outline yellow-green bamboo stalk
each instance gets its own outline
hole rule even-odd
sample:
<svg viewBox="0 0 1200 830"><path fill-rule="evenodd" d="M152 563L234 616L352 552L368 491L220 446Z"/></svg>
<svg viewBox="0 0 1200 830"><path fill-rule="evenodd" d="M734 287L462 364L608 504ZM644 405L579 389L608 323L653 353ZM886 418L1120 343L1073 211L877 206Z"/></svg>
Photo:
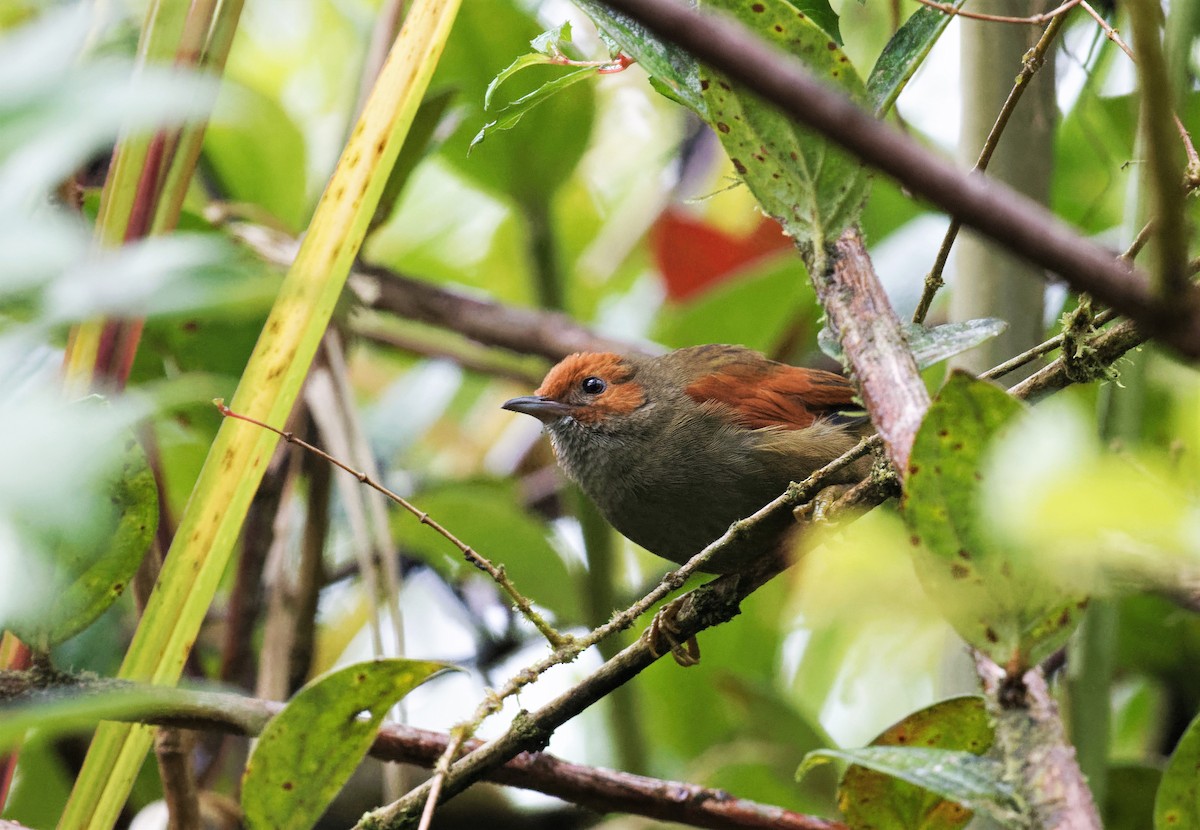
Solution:
<svg viewBox="0 0 1200 830"><path fill-rule="evenodd" d="M319 204L296 259L288 273L232 400L234 410L281 428L290 411L344 283L393 164L446 41L461 0L417 0L411 10ZM176 682L232 550L250 503L278 437L243 421L227 418L222 424L186 508L159 579L120 672L120 677L167 684ZM59 827L63 830L112 827L152 740L150 727L104 723L97 732Z"/></svg>

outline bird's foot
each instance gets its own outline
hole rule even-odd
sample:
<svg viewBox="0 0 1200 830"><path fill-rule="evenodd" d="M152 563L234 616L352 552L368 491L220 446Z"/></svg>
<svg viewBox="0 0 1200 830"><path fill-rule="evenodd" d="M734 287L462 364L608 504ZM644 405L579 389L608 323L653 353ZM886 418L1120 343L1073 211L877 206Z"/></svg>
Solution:
<svg viewBox="0 0 1200 830"><path fill-rule="evenodd" d="M808 502L796 508L793 512L794 517L798 522L809 523L819 523L827 520L831 507L851 488L847 485L835 485L826 486Z"/></svg>
<svg viewBox="0 0 1200 830"><path fill-rule="evenodd" d="M664 606L656 615L644 635L651 652L656 659L669 651L677 664L683 667L696 666L700 660L700 648L694 635L681 642L681 633L676 621L681 608L681 604L687 597L682 597Z"/></svg>

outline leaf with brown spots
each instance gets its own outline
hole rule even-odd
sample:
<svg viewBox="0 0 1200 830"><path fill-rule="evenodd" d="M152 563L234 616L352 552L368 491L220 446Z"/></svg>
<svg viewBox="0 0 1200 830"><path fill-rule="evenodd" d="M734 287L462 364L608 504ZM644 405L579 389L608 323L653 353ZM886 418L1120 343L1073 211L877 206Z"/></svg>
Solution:
<svg viewBox="0 0 1200 830"><path fill-rule="evenodd" d="M924 747L871 746L859 749L823 749L808 753L797 774L798 778L818 764L833 760L846 761L924 789L990 818L1000 826L1013 828L1022 818L1013 789L1003 778L1002 762L967 751ZM887 816L882 824L852 824L858 830L869 827L881 828L942 827L953 826L948 824L915 825L903 823L898 816Z"/></svg>
<svg viewBox="0 0 1200 830"><path fill-rule="evenodd" d="M851 765L843 776L839 790L839 802L847 822L859 830L881 830L900 826L910 830L956 830L971 820L972 812L957 802L949 800L911 783L859 765ZM962 751L983 755L992 744L993 736L982 698L965 696L942 701L912 714L887 729L872 742L872 746L915 747Z"/></svg>
<svg viewBox="0 0 1200 830"><path fill-rule="evenodd" d="M306 830L314 825L368 751L388 710L415 687L452 666L435 662L395 659L358 663L330 673L310 682L265 726L243 774L241 802L246 825L253 830L260 828L278 830Z"/></svg>
<svg viewBox="0 0 1200 830"><path fill-rule="evenodd" d="M1191 723L1177 744L1165 771L1157 793L1154 808L1154 830L1178 830L1200 827L1200 778L1196 775L1200 767L1200 717L1196 717Z"/></svg>
<svg viewBox="0 0 1200 830"><path fill-rule="evenodd" d="M923 543L913 551L916 571L925 588L960 635L999 664L1023 668L1037 663L1064 643L1079 619L1081 597L1067 594L1029 566L1033 558L1009 547L988 530L982 517L984 486L980 473L998 436L1024 412L1022 405L997 386L954 372L930 407L914 441L902 504L906 521Z"/></svg>
<svg viewBox="0 0 1200 830"><path fill-rule="evenodd" d="M766 213L777 219L796 241L821 248L857 220L869 191L870 175L858 161L813 132L793 124L789 119L713 70L701 66L700 75L709 123L726 125L717 133L733 164ZM728 12L773 44L800 59L818 77L856 101L865 101L865 88L850 61L833 38L811 19L805 10L785 0L704 0L700 6Z"/></svg>

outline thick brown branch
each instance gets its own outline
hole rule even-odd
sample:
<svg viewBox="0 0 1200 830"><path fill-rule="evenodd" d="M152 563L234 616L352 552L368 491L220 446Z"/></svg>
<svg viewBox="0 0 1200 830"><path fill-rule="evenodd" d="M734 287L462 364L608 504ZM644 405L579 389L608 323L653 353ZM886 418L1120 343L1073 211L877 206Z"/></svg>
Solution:
<svg viewBox="0 0 1200 830"><path fill-rule="evenodd" d="M533 354L557 361L569 354L580 351L646 352L656 350L649 344L636 344L602 336L577 323L565 314L513 307L439 287L374 266L359 265L351 278L351 285L368 306L413 320L447 328L485 345L500 347L524 354Z"/></svg>
<svg viewBox="0 0 1200 830"><path fill-rule="evenodd" d="M1050 693L1040 669L1035 668L1018 677L1008 676L1003 669L982 655L976 654L977 669L983 682L986 703L995 727L995 740L1006 763L1005 776L1027 803L1027 810L1036 827L1064 830L1098 830L1102 826L1090 792L1076 761L1074 749L1067 740L1057 705Z"/></svg>
<svg viewBox="0 0 1200 830"><path fill-rule="evenodd" d="M875 427L886 445L889 457L898 471L905 471L914 437L929 404L929 397L911 352L904 338L899 322L875 273L861 236L856 228L845 232L832 248L832 256L826 274L813 273L813 281L830 323L839 337Z"/></svg>
<svg viewBox="0 0 1200 830"><path fill-rule="evenodd" d="M547 753L521 753L486 776L489 781L548 794L602 812L619 811L698 827L731 830L739 828L781 828L785 830L846 830L841 823L733 797L724 791L566 762ZM37 678L29 672L0 672L0 703L16 704L53 699L62 693L87 694L125 689L153 695L158 700L150 711L129 719L135 722L252 736L259 734L268 720L284 707L281 703L236 695L140 685L121 681L91 680L71 675ZM402 762L430 768L446 749L449 735L393 724L384 724L369 752L379 760ZM464 747L470 752L482 743L474 740Z"/></svg>
<svg viewBox="0 0 1200 830"><path fill-rule="evenodd" d="M694 11L678 0L606 0L607 4L636 19L663 38L681 46L777 106L799 122L812 127L973 228L1016 253L1060 275L1077 290L1085 291L1141 323L1144 329L1189 357L1200 357L1200 296L1194 288L1180 293L1177 304L1158 303L1145 278L1117 259L1115 254L1085 240L1046 209L983 176L967 174L902 133L875 120L870 114L816 80L799 62L767 44L742 25L731 19Z"/></svg>

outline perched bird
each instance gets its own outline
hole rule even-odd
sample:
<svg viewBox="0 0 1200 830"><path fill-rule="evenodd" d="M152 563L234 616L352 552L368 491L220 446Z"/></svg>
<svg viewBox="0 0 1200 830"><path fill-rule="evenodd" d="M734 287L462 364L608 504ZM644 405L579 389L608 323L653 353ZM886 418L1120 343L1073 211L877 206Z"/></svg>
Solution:
<svg viewBox="0 0 1200 830"><path fill-rule="evenodd" d="M506 401L503 408L537 417L547 427L558 461L620 533L656 554L682 564L725 533L732 523L750 515L784 492L790 482L799 481L854 446L869 427L850 383L838 374L777 363L748 348L725 345L707 345L681 349L661 356L580 353L571 355L552 368L535 394ZM732 572L751 559L774 551L793 520L786 515L775 524L738 540L709 562L705 570L715 573ZM870 460L862 458L830 483L853 481L865 474Z"/></svg>

